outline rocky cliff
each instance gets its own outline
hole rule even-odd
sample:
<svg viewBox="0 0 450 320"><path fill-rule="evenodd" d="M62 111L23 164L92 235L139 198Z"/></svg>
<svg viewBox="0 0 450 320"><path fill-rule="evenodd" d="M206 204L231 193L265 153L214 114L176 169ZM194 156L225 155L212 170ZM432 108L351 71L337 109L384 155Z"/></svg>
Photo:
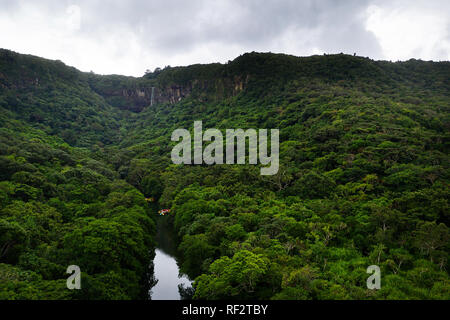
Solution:
<svg viewBox="0 0 450 320"><path fill-rule="evenodd" d="M134 112L140 112L145 108L157 104L174 104L187 97L192 96L200 102L204 102L221 99L225 97L236 95L243 90L248 82L248 77L241 77L237 76L230 78L202 79L196 79L185 82L178 81L172 81L166 84L162 81L137 78L114 76L105 77L100 81L93 76L90 81L92 89L105 98L107 102L116 107L133 111Z"/></svg>

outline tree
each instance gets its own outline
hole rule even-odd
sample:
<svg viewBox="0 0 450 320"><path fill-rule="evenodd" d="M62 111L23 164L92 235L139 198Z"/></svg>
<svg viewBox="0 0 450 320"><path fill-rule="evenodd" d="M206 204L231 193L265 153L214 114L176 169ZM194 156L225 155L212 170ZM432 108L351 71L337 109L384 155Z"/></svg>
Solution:
<svg viewBox="0 0 450 320"><path fill-rule="evenodd" d="M432 222L424 222L420 223L417 229L414 233L415 237L415 246L420 249L421 253L430 257L430 260L433 262L434 255L437 250L441 248L448 247L449 243L450 236L448 227L442 223L438 224L434 221Z"/></svg>
<svg viewBox="0 0 450 320"><path fill-rule="evenodd" d="M236 298L245 299L257 297L256 287L260 285L266 281L267 272L269 271L269 262L260 255L255 254L247 250L240 250L231 259L226 256L214 261L209 268L211 275L203 275L195 280L195 298L202 299L211 299Z"/></svg>

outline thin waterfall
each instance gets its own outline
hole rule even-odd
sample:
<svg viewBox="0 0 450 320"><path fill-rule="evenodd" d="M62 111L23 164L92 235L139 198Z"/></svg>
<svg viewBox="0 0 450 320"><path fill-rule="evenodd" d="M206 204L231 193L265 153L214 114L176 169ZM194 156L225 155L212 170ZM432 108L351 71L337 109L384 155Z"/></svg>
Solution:
<svg viewBox="0 0 450 320"><path fill-rule="evenodd" d="M154 93L154 88L156 87L150 87L152 88L151 95L151 107L153 105Z"/></svg>

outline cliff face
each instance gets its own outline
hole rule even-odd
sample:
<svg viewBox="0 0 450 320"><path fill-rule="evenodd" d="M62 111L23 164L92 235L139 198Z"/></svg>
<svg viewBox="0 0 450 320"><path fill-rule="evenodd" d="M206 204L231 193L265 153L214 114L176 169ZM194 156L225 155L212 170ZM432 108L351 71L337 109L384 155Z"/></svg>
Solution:
<svg viewBox="0 0 450 320"><path fill-rule="evenodd" d="M114 99L120 102L119 105L114 105L123 109L127 109L136 112L140 112L142 109L151 104L152 87L144 87L142 88L124 89L113 92L108 98L108 95L105 97L110 99L108 100Z"/></svg>
<svg viewBox="0 0 450 320"><path fill-rule="evenodd" d="M176 103L187 97L191 96L200 101L198 102L204 102L212 100L219 100L229 96L233 96L244 90L245 87L248 82L248 77L244 78L236 76L232 79L228 78L221 78L210 80L202 80L196 79L189 81L185 84L173 84L162 87L156 87L155 89L153 98L155 103Z"/></svg>
<svg viewBox="0 0 450 320"><path fill-rule="evenodd" d="M157 81L150 81L139 78L132 81L128 80L117 85L117 79L103 80L101 82L91 81L91 87L99 94L104 97L107 102L116 107L136 112L140 112L146 107L150 107L156 104L175 104L183 99L191 96L200 102L215 101L226 97L233 96L244 90L248 81L248 77L242 77L236 76L231 79L230 78L204 79L196 79L181 83L173 82L169 84L163 84Z"/></svg>

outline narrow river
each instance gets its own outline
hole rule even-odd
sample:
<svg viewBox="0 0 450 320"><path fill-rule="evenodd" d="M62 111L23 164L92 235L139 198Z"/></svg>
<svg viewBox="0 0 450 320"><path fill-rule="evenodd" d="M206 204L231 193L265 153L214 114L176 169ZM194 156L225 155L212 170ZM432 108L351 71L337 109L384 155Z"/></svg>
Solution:
<svg viewBox="0 0 450 320"><path fill-rule="evenodd" d="M156 234L157 247L155 251L154 266L154 275L158 282L150 291L151 300L179 300L182 298L179 290L179 285L184 285L184 289L191 287L191 282L187 276L179 274L179 268L175 257L176 255L176 243L175 236L169 225L168 225L166 217L158 217L157 220L157 236Z"/></svg>

